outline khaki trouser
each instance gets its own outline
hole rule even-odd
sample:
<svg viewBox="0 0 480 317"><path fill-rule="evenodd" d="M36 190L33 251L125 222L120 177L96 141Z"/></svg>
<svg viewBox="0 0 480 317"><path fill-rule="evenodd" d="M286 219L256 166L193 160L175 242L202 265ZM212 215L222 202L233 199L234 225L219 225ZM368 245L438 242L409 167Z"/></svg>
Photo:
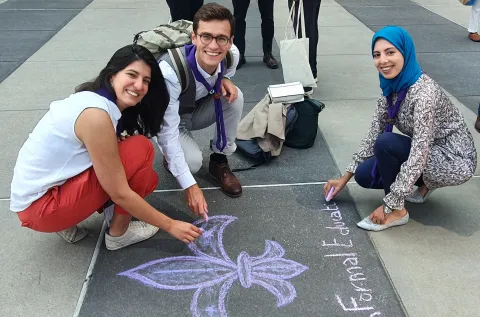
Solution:
<svg viewBox="0 0 480 317"><path fill-rule="evenodd" d="M216 116L215 112L214 101L212 97L207 97L195 109L193 113L180 115L179 134L179 139L185 158L190 170L193 174L197 172L202 165L203 156L201 150L192 137L191 131L200 130L208 127L216 123ZM216 129L213 138L213 151L216 153L221 153L226 155L230 155L234 153L236 149L235 141L237 128L242 116L244 102L243 93L238 88L238 97L232 103L228 103L228 100L223 97L221 98L225 128L227 139L227 144L223 151L218 150L215 145L218 137Z"/></svg>

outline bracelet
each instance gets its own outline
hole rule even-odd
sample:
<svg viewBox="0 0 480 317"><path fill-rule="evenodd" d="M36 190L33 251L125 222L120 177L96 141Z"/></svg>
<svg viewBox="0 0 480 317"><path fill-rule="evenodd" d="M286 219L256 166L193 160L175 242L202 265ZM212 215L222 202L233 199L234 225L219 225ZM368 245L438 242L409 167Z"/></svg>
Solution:
<svg viewBox="0 0 480 317"><path fill-rule="evenodd" d="M227 76L224 75L223 78L227 79L231 81L231 78Z"/></svg>
<svg viewBox="0 0 480 317"><path fill-rule="evenodd" d="M385 204L384 205L384 213L386 214L390 214L393 210Z"/></svg>

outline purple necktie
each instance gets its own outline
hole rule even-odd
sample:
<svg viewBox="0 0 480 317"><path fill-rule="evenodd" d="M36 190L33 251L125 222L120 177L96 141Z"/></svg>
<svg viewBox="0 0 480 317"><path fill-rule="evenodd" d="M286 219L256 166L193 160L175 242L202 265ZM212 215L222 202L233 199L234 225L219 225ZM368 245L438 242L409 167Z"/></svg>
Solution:
<svg viewBox="0 0 480 317"><path fill-rule="evenodd" d="M392 132L393 128L393 123L395 122L395 118L399 110L401 104L405 98L408 90L408 86L407 88L400 90L398 94L397 100L393 106L392 105L393 101L392 94L386 97L388 107L387 109L388 113L388 117L386 121L387 123L384 132ZM372 178L371 187L373 188L375 184L379 182L380 180L378 176L378 161L376 158L371 173Z"/></svg>
<svg viewBox="0 0 480 317"><path fill-rule="evenodd" d="M195 57L196 49L195 45L185 45L185 52L187 60L196 80L203 84L211 96L213 94L215 110L216 118L216 125L217 137L216 146L218 150L223 151L227 144L227 139L225 129L223 114L222 104L220 99L221 97L221 82L223 77L225 65L223 60L221 63L221 70L215 83L215 87L213 89L200 73L197 67L197 63Z"/></svg>

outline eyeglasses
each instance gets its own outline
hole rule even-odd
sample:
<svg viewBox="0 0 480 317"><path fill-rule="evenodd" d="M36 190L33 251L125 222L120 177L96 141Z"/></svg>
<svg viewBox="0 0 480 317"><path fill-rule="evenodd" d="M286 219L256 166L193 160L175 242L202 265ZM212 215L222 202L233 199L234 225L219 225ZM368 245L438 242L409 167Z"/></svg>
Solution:
<svg viewBox="0 0 480 317"><path fill-rule="evenodd" d="M214 38L219 46L224 46L228 44L230 42L230 38L221 35L216 37L212 36L213 35L206 33L202 33L204 34L195 34L200 37L201 42L206 45L210 44L211 43Z"/></svg>

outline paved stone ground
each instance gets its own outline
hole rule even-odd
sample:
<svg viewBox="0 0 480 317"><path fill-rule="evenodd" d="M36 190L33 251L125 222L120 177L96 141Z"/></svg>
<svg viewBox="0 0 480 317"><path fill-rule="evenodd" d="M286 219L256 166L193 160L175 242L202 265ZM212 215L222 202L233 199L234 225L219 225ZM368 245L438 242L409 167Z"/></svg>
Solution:
<svg viewBox="0 0 480 317"><path fill-rule="evenodd" d="M286 150L270 166L239 174L242 183L247 185L244 196L236 201L226 197L215 188L205 190L213 215L230 215L238 218L227 226L223 239L227 254L236 264L238 255L245 251L253 257L263 253L266 241L274 241L286 251L282 258L299 263L296 276L288 279L296 292L296 299L283 307L277 307L274 296L263 286L242 287L238 281L230 288L226 302L229 316L252 314L267 316L370 316L378 311L382 316L401 316L403 307L408 316L479 316L477 303L480 292L480 277L477 271L480 218L476 206L479 189L478 177L459 187L438 190L423 206L408 206L412 220L405 226L379 233L368 234L355 228L355 222L372 211L381 201L381 191L365 191L352 183L332 208L338 208L349 234L344 236L336 229L321 196L321 183L340 174L367 129L375 102L379 94L378 77L370 57L370 42L373 32L385 24L396 23L407 28L416 41L419 59L424 70L444 87L472 128L479 99L476 88L480 82L475 72L480 55L480 47L466 38L469 9L449 0L388 1L372 0L323 0L319 19L320 39L317 59L319 64L319 87L313 95L327 105L319 120L320 131L314 148L303 151ZM5 217L0 227L0 248L3 252L0 265L0 316L83 316L102 315L189 316L194 290L170 291L149 288L137 281L117 274L157 259L190 255L191 251L165 234L158 234L154 239L119 252L106 252L101 239L102 218L95 215L83 224L91 230L88 239L74 246L64 244L56 235L41 234L20 228L15 214L8 211L9 186L16 155L28 134L53 100L65 97L77 84L94 76L117 48L130 42L134 33L168 20L168 9L164 1L151 0L40 1L9 0L0 4L0 38L5 43L0 50L0 93L3 97L0 106L0 142L5 162L0 168L0 205ZM260 21L255 2L251 6L247 23L247 65L234 77L247 97L245 113L258 101L269 83L281 82L281 70L270 71L261 64ZM160 154L155 163L161 178L158 192L149 197L151 203L175 217L193 220L187 212L177 185L162 169ZM371 300L357 305L373 309L349 311L353 304L349 297L360 296L348 279L351 273L363 273L365 288L371 290ZM286 3L277 1L275 11L277 44L283 38L287 13ZM354 271L344 263L341 253L357 259L361 271ZM215 187L203 170L199 176L199 184L205 188ZM213 130L207 129L195 134L199 140L208 138ZM237 156L231 163L240 166L247 163ZM334 243L351 245L351 248L321 245ZM212 302L200 297L199 305ZM479 135L471 129L478 146ZM83 283L88 272L89 284ZM278 45L273 52L278 57Z"/></svg>

